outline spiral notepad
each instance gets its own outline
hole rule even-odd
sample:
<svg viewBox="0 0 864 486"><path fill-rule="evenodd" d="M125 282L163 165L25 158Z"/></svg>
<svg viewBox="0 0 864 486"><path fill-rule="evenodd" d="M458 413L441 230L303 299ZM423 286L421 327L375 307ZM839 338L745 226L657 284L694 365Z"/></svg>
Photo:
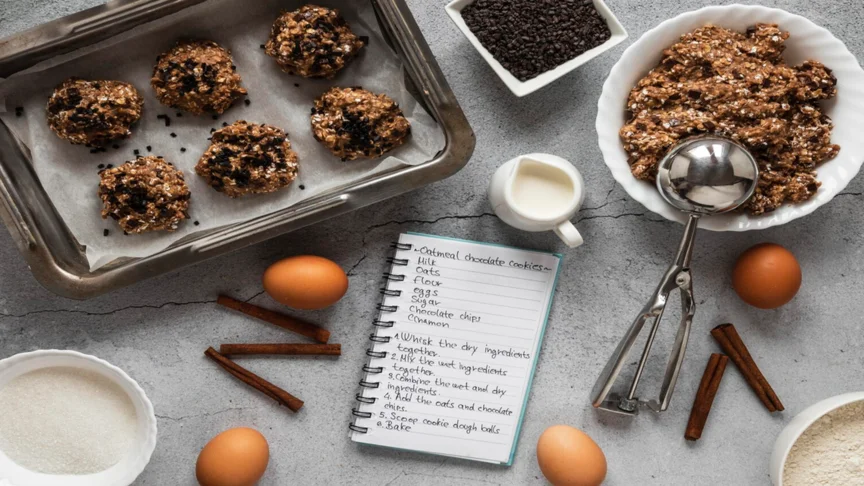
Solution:
<svg viewBox="0 0 864 486"><path fill-rule="evenodd" d="M399 236L385 281L368 355L350 427L355 442L511 465L558 275L561 255L468 241L410 233Z"/></svg>

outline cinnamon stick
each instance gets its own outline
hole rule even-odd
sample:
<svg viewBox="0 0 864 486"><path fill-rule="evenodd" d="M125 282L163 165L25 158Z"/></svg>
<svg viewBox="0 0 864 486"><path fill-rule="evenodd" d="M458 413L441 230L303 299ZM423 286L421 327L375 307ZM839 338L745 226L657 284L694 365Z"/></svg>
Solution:
<svg viewBox="0 0 864 486"><path fill-rule="evenodd" d="M770 412L783 411L784 406L756 364L743 341L735 328L733 324L723 324L712 329L711 334L740 371L747 382L760 400Z"/></svg>
<svg viewBox="0 0 864 486"><path fill-rule="evenodd" d="M221 344L219 352L224 355L318 355L337 356L341 355L341 344L310 344L286 343L268 344Z"/></svg>
<svg viewBox="0 0 864 486"><path fill-rule="evenodd" d="M311 338L321 343L327 343L330 336L330 332L315 325L297 318L266 309L222 295L217 298L217 304L243 313L250 316L267 322L304 336Z"/></svg>
<svg viewBox="0 0 864 486"><path fill-rule="evenodd" d="M211 347L206 350L204 354L221 366L221 367L244 383L260 391L280 404L295 412L299 411L302 407L304 402L291 394L267 381L248 370L238 365L233 361L219 353Z"/></svg>
<svg viewBox="0 0 864 486"><path fill-rule="evenodd" d="M729 357L714 352L710 357L699 386L693 405L685 433L684 438L691 441L698 440L701 436L725 370Z"/></svg>

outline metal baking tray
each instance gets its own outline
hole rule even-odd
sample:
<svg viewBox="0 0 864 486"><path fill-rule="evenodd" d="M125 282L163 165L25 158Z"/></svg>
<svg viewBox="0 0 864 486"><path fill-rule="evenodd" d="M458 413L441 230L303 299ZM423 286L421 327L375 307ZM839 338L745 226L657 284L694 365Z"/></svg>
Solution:
<svg viewBox="0 0 864 486"><path fill-rule="evenodd" d="M410 191L451 176L467 164L475 145L474 134L433 56L404 0L371 0L385 38L402 60L409 89L439 123L447 137L445 147L435 158L419 165L400 167L362 179L270 214L187 237L155 255L144 258L122 258L91 272L84 251L57 212L33 170L28 151L4 123L0 125L0 215L36 279L46 288L61 296L77 299L85 299L248 246ZM115 0L100 6L44 24L0 41L0 78L7 77L43 61L101 41L140 25L177 12L207 0Z"/></svg>

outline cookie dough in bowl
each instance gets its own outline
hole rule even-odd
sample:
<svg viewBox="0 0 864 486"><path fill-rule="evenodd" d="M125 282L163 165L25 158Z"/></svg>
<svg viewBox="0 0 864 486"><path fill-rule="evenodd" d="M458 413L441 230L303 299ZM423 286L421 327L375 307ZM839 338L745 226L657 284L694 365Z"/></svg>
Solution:
<svg viewBox="0 0 864 486"><path fill-rule="evenodd" d="M140 119L143 106L143 99L134 86L126 82L109 80L89 80L70 78L57 87L49 99L47 106L48 125L59 137L72 143L96 147L101 147L112 141L131 137L131 126Z"/></svg>
<svg viewBox="0 0 864 486"><path fill-rule="evenodd" d="M289 185L296 179L298 172L298 156L292 149L286 133L282 129L269 125L261 125L240 120L213 133L210 146L201 157L194 171L216 190L234 198L249 194L274 192Z"/></svg>
<svg viewBox="0 0 864 486"><path fill-rule="evenodd" d="M386 95L373 93L360 87L340 88L336 87L329 90L315 100L315 105L312 109L311 120L313 137L343 161L378 157L402 144L410 134L411 129L410 124L395 101Z"/></svg>
<svg viewBox="0 0 864 486"><path fill-rule="evenodd" d="M604 160L615 178L631 196L651 210L669 219L683 222L685 217L663 201L654 184L634 177L630 163L640 156L625 149L620 130L632 120L627 101L634 87L655 69L664 57L664 51L679 42L682 36L710 25L745 34L759 24L776 24L781 31L790 33L781 56L785 65L795 66L802 76L800 83L802 90L792 90L784 96L801 98L798 110L783 114L782 102L778 103L777 118L766 117L764 123L742 128L738 136L766 134L783 124L784 117L794 125L795 117L805 115L812 120L813 135L800 139L812 146L800 151L780 151L788 158L786 180L770 172L775 166L763 165L763 172L773 177L766 197L747 211L703 218L699 226L716 231L743 231L779 225L810 213L840 192L857 173L864 158L864 139L855 132L864 122L864 71L842 42L825 30L804 18L781 10L757 6L732 5L721 7L710 7L687 13L661 23L628 48L609 74L599 102L596 127ZM741 97L739 110L758 105L758 96L750 96L736 87L730 92ZM690 117L694 130L701 130L706 120ZM812 83L817 78L827 82L823 88ZM764 114L771 106L764 104L759 111ZM650 113L661 120L664 124L662 113ZM773 42L773 36L768 36L766 48ZM710 133L721 131L709 125ZM821 152L812 155L810 148ZM779 101L768 97L768 103ZM650 93L653 86L644 86Z"/></svg>
<svg viewBox="0 0 864 486"><path fill-rule="evenodd" d="M208 113L222 114L239 98L248 93L241 85L241 77L236 71L230 52L215 42L203 40L181 40L172 49L158 56L151 83L157 97L162 104L198 115Z"/></svg>

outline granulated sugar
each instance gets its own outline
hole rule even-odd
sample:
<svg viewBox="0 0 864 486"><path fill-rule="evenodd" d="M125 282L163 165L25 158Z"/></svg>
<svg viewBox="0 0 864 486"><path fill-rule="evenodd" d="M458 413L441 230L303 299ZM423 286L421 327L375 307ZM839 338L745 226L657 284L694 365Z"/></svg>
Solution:
<svg viewBox="0 0 864 486"><path fill-rule="evenodd" d="M847 485L864 485L864 402L856 402L840 408L820 418L801 435L791 450L784 469L783 486Z"/></svg>
<svg viewBox="0 0 864 486"><path fill-rule="evenodd" d="M12 380L0 389L0 449L17 464L32 471L50 474L88 474L106 470L118 462L127 452L136 434L136 412L133 404L121 387L97 373L70 367L52 367L33 371Z"/></svg>

